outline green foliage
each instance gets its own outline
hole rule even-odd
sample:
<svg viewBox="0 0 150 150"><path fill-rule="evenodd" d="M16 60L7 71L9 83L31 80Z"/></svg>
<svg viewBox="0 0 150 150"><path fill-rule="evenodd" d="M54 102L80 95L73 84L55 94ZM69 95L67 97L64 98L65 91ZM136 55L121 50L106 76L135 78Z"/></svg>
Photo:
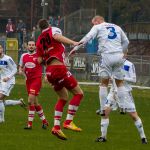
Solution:
<svg viewBox="0 0 150 150"><path fill-rule="evenodd" d="M18 106L10 107L6 107L5 122L4 124L0 124L0 150L40 150L44 149L59 150L94 150L98 149L105 150L134 150L132 149L141 150L148 150L150 145L142 145L138 134L133 122L128 115L120 115L117 111L112 113L110 117L110 125L108 131L108 142L104 143L94 143L95 138L99 136L99 125L100 117L95 114L96 109L99 107L98 92L98 87L90 86L81 86L85 94L84 100L83 100L75 118L74 122L82 128L83 132L79 133L67 130L63 130L68 137L68 141L62 141L58 139L51 134L51 129L53 125L53 114L54 108L57 98L56 94L49 88L49 86L44 84L44 86L39 96L39 101L43 106L44 111L47 118L50 124L48 130L43 130L41 127L41 123L40 119L36 116L33 124L33 128L30 132L23 129L25 125L27 120L27 116L28 112ZM133 94L135 98L137 109L142 120L145 128L145 132L148 138L150 135L150 126L149 128L150 121L149 117L150 111L149 90L134 90ZM24 84L24 82L21 78L17 79L17 83L10 96L10 99L14 99L22 96L27 103L27 96ZM66 106L64 112L62 122L65 118L66 114Z"/></svg>

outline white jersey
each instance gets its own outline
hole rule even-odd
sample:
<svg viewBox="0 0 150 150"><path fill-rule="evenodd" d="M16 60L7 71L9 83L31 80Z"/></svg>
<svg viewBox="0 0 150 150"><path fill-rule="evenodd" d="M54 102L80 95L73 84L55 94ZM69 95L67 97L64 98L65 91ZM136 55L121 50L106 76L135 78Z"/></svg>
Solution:
<svg viewBox="0 0 150 150"><path fill-rule="evenodd" d="M133 63L127 60L124 62L123 70L124 76L124 86L126 87L127 91L131 91L132 89L131 85L130 84L131 82L134 83L136 82L136 76L135 67Z"/></svg>
<svg viewBox="0 0 150 150"><path fill-rule="evenodd" d="M90 31L81 41L85 42L85 43L92 39L97 38L98 40L98 53L108 53L123 52L124 48L123 43L126 42L127 44L127 46L129 42L127 37L123 31L120 27L114 24L110 23L103 22L103 23L96 25L94 25Z"/></svg>
<svg viewBox="0 0 150 150"><path fill-rule="evenodd" d="M3 55L2 59L1 57L0 60L0 81L4 78L9 77L12 84L15 84L15 79L14 75L15 75L17 71L17 67L15 63L11 57L7 55Z"/></svg>

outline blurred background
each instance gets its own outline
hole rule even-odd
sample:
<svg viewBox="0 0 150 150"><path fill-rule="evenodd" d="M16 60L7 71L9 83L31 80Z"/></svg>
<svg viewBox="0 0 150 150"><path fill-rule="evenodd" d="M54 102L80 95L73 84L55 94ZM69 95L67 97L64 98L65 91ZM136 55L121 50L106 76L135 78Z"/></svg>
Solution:
<svg viewBox="0 0 150 150"><path fill-rule="evenodd" d="M25 0L0 0L0 44L2 44L5 49L6 54L11 55L17 64L21 54L26 52L26 46L29 39L32 39L36 41L40 31L37 25L38 20L42 18L47 19L49 23L53 26L59 27L62 31L64 35L75 40L79 40L90 30L91 26L91 20L94 16L98 14L103 16L107 22L111 22L120 25L127 35L130 41L129 50L129 54L128 58L133 61L136 67L138 78L138 83L150 86L150 78L149 80L150 72L150 13L149 8L150 4L150 0L90 0ZM97 53L97 39L92 39L86 46L86 47L80 50L82 54L78 55L78 54L73 58L66 58L66 64L76 76L82 80L97 80L97 75L99 71L99 65ZM71 49L67 47L66 52L67 52Z"/></svg>

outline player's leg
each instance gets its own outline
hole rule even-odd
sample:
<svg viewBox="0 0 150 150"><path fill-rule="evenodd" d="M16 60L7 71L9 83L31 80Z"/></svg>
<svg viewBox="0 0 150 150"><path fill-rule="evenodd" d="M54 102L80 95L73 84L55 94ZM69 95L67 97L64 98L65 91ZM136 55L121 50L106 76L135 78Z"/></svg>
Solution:
<svg viewBox="0 0 150 150"><path fill-rule="evenodd" d="M33 122L35 114L35 110L36 112L34 102L35 102L36 96L32 94L29 94L28 97L28 119L27 126L23 129L32 129Z"/></svg>
<svg viewBox="0 0 150 150"><path fill-rule="evenodd" d="M77 127L73 122L73 119L78 109L80 104L83 97L83 92L79 85L78 85L76 80L69 71L70 74L69 77L66 78L64 82L65 82L64 84L67 89L73 94L73 96L69 103L68 107L68 111L66 119L63 125L65 129L68 129L76 131L81 131L81 128Z"/></svg>
<svg viewBox="0 0 150 150"><path fill-rule="evenodd" d="M17 100L5 100L5 106L10 106L19 105L23 107L26 107L26 105L22 98L21 98Z"/></svg>
<svg viewBox="0 0 150 150"><path fill-rule="evenodd" d="M99 96L100 103L101 115L102 116L101 119L100 127L101 129L101 136L96 139L96 142L105 142L106 140L107 135L107 131L109 124L109 114L111 111L111 109L109 105L108 105L109 103L107 98L108 94L108 86L110 78L112 74L112 70L111 65L112 65L110 57L109 59L107 54L106 56L102 58L103 60L101 66L101 71L99 75L100 75L100 79Z"/></svg>
<svg viewBox="0 0 150 150"><path fill-rule="evenodd" d="M97 140L94 141L99 142L106 142L107 140L107 132L109 124L109 115L112 109L110 108L112 107L107 106L106 108L105 106L105 111L104 116L101 116L100 129L101 127L101 136L95 139Z"/></svg>
<svg viewBox="0 0 150 150"><path fill-rule="evenodd" d="M4 118L5 112L5 108L4 101L5 95L1 93L3 92L0 91L0 123L1 123L5 121L5 116Z"/></svg>
<svg viewBox="0 0 150 150"><path fill-rule="evenodd" d="M45 117L43 109L41 104L38 103L38 100L36 96L36 100L34 104L35 104L35 109L38 115L42 121L42 128L45 129L48 127L48 122Z"/></svg>
<svg viewBox="0 0 150 150"><path fill-rule="evenodd" d="M111 107L112 101L115 101L111 99L115 99L113 97L113 95L111 91L107 97L107 102L103 104L103 107L102 107L104 111L104 113L101 117L100 127L101 131L101 136L95 139L97 140L94 141L99 142L106 142L107 140L107 132L109 124L109 115L112 109Z"/></svg>
<svg viewBox="0 0 150 150"><path fill-rule="evenodd" d="M137 112L136 111L134 100L132 96L132 93L131 92L127 92L129 93L129 97L127 98L125 106L127 109L126 109L129 114L133 120L136 127L138 131L141 138L141 140L143 144L147 144L147 140L145 135L143 125L141 120L140 117L139 117Z"/></svg>
<svg viewBox="0 0 150 150"><path fill-rule="evenodd" d="M6 100L4 101L4 105L7 106L19 105L26 109L26 105L22 98L21 98L17 100ZM4 84L4 86L2 88L3 94L7 96L9 96L10 93L14 86L15 85L10 82L6 83L8 84Z"/></svg>
<svg viewBox="0 0 150 150"><path fill-rule="evenodd" d="M42 105L38 103L38 98L37 97L39 94L42 84L42 80L39 76L39 78L35 78L32 82L31 86L30 84L30 89L32 89L32 95L35 95L34 102L35 110L42 121L42 128L45 129L47 128L48 124L48 122L45 117L43 110Z"/></svg>
<svg viewBox="0 0 150 150"><path fill-rule="evenodd" d="M64 76L66 73L66 67L62 65L51 65L53 66L49 66L46 68L47 78L48 82L53 86L54 90L57 94L59 97L59 98L55 106L54 121L54 127L52 129L52 134L56 136L60 139L65 140L67 139L66 135L64 134L60 128L60 121L62 116L63 110L64 107L68 98L68 93L66 89L61 85L59 84L64 80Z"/></svg>
<svg viewBox="0 0 150 150"><path fill-rule="evenodd" d="M145 134L143 124L140 118L137 113L138 112L129 112L129 114L134 121L134 123L138 131L141 138L141 140L143 144L147 144L147 140Z"/></svg>
<svg viewBox="0 0 150 150"><path fill-rule="evenodd" d="M59 138L63 140L66 140L67 138L66 136L62 131L60 127L61 117L62 119L63 109L64 107L67 102L68 97L68 93L66 89L66 88L63 87L61 90L56 91L56 92L59 97L59 98L55 106L54 119L54 127L52 129L52 134L53 134Z"/></svg>

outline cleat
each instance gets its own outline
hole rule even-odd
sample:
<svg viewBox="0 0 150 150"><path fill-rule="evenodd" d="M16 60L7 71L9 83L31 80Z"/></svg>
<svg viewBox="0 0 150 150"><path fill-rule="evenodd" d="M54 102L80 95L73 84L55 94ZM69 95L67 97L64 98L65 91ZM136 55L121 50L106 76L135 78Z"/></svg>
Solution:
<svg viewBox="0 0 150 150"><path fill-rule="evenodd" d="M107 141L106 138L102 137L98 137L95 141L96 142L106 142Z"/></svg>
<svg viewBox="0 0 150 150"><path fill-rule="evenodd" d="M72 122L69 124L67 124L63 123L64 130L65 129L69 129L74 131L81 132L82 130L82 129L78 127Z"/></svg>
<svg viewBox="0 0 150 150"><path fill-rule="evenodd" d="M55 129L55 127L53 127L51 133L57 137L62 140L67 140L67 138L65 134L63 133L61 129L57 130L59 129Z"/></svg>
<svg viewBox="0 0 150 150"><path fill-rule="evenodd" d="M33 129L32 128L32 126L27 126L25 127L24 128L24 129L29 130Z"/></svg>
<svg viewBox="0 0 150 150"><path fill-rule="evenodd" d="M96 109L96 114L99 115L100 115L100 111L101 112L99 108L97 111Z"/></svg>
<svg viewBox="0 0 150 150"><path fill-rule="evenodd" d="M142 144L147 144L148 142L146 138L142 138L142 140L141 138Z"/></svg>
<svg viewBox="0 0 150 150"><path fill-rule="evenodd" d="M47 123L43 123L42 126L43 129L47 129L49 125L48 122Z"/></svg>
<svg viewBox="0 0 150 150"><path fill-rule="evenodd" d="M24 101L23 98L20 98L19 101L21 102L20 106L26 110L27 110L27 106Z"/></svg>

